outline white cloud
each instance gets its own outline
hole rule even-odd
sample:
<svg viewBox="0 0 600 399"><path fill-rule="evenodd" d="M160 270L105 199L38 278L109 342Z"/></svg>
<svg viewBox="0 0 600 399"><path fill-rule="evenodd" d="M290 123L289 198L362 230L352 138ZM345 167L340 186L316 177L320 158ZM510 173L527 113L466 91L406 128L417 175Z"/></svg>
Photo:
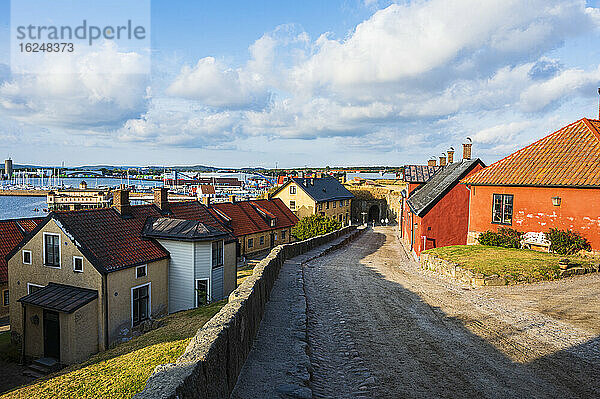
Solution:
<svg viewBox="0 0 600 399"><path fill-rule="evenodd" d="M50 126L72 128L107 128L119 126L125 121L142 113L146 110L148 76L131 72L141 70L142 57L135 53L123 53L118 51L114 44L106 43L99 51L89 52L75 59L59 58L46 58L46 74L26 74L14 75L0 84L0 113L24 122L48 127ZM110 68L115 72L105 73Z"/></svg>

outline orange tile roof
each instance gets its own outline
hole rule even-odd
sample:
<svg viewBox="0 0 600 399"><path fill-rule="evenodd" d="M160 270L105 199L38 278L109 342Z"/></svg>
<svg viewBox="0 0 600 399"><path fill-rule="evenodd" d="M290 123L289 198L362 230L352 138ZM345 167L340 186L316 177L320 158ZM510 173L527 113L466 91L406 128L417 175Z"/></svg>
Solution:
<svg viewBox="0 0 600 399"><path fill-rule="evenodd" d="M600 121L583 118L502 159L477 173L461 181L466 184L477 185L546 186L586 187L600 187Z"/></svg>
<svg viewBox="0 0 600 399"><path fill-rule="evenodd" d="M26 219L0 220L0 283L4 283L8 281L8 269L7 262L5 258L23 239L28 234L44 219L42 218L30 218Z"/></svg>
<svg viewBox="0 0 600 399"><path fill-rule="evenodd" d="M229 222L235 236L238 237L261 232L296 226L298 219L297 217L279 198L267 200L266 199L260 200L242 201L231 203L218 203L212 204L210 209L214 212L215 210L220 211L213 213L217 216L223 218L223 215L230 219ZM272 227L268 225L266 220L259 214L260 210L270 217L276 218L276 226Z"/></svg>

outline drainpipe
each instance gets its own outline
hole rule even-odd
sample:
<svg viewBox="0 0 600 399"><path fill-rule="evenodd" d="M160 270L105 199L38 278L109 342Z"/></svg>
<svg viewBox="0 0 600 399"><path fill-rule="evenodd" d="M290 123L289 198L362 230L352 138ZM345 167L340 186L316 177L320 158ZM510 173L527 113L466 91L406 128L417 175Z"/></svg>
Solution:
<svg viewBox="0 0 600 399"><path fill-rule="evenodd" d="M24 303L20 303L22 304L23 316L23 332L22 336L21 353L21 364L25 365L25 352L26 332L26 307Z"/></svg>
<svg viewBox="0 0 600 399"><path fill-rule="evenodd" d="M105 273L102 278L102 286L104 306L105 310L104 321L105 329L104 327L104 332L105 350L109 350L109 334L108 330L109 328L108 324L109 316L108 298L107 279L107 274Z"/></svg>

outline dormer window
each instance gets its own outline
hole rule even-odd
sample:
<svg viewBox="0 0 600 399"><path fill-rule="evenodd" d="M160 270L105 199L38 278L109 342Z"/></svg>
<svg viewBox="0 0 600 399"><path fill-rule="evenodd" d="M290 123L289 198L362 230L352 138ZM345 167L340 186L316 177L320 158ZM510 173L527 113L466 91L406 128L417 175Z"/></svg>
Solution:
<svg viewBox="0 0 600 399"><path fill-rule="evenodd" d="M275 227L276 223L276 219L270 219L270 227Z"/></svg>

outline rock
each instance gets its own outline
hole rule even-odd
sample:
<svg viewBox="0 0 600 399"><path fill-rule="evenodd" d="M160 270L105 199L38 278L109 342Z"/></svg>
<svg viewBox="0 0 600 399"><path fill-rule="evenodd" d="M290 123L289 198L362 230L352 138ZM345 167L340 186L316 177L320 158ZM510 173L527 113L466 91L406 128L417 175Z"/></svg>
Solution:
<svg viewBox="0 0 600 399"><path fill-rule="evenodd" d="M507 284L507 280L504 278L497 275L493 275L484 278L484 282L486 286L503 286Z"/></svg>

